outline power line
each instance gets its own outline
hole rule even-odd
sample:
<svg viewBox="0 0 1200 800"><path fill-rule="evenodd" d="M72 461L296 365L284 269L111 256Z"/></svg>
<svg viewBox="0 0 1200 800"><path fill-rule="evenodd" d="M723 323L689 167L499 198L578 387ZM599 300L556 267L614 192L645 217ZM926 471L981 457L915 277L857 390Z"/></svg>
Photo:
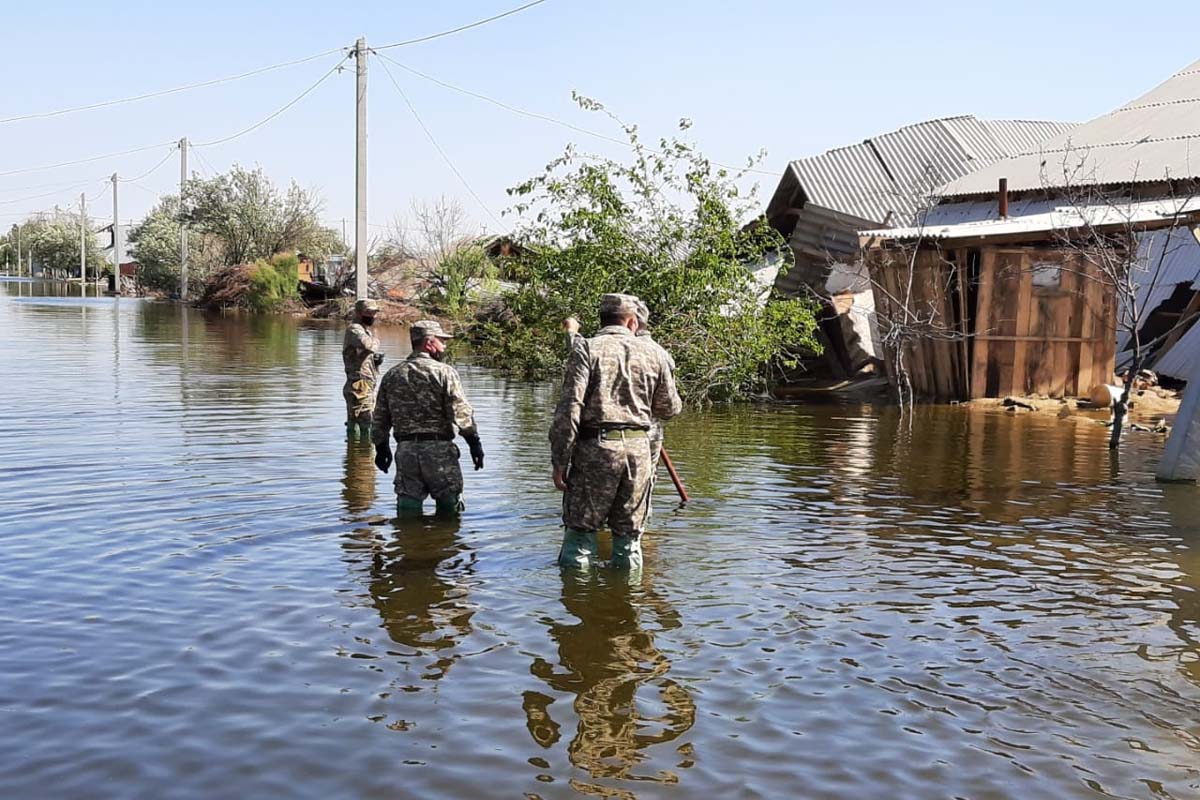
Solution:
<svg viewBox="0 0 1200 800"><path fill-rule="evenodd" d="M65 188L62 188L51 192L28 196L16 199L0 201L0 205L9 205L24 202L30 200L59 195L72 190L92 185L93 181L89 180L87 181L79 182Z"/></svg>
<svg viewBox="0 0 1200 800"><path fill-rule="evenodd" d="M170 159L178 149L178 145L176 145L158 162L148 170L140 175L132 178L117 178L121 182L136 182L145 178L159 169Z"/></svg>
<svg viewBox="0 0 1200 800"><path fill-rule="evenodd" d="M556 118L523 109L482 94L449 83L410 67L385 54L377 53L378 57L388 61L406 71L442 87L483 101L515 114L543 121L602 140L636 150L636 145L624 140L584 128ZM715 166L736 171L774 176L778 173L746 166L739 166L713 161L709 162ZM663 152L653 148L647 148L659 152Z"/></svg>
<svg viewBox="0 0 1200 800"><path fill-rule="evenodd" d="M0 125L21 121L56 117L78 112L108 107L155 98L243 79L276 70L305 63L344 50L339 47L299 59L270 65L239 74L175 87L123 98L116 99L50 111L0 118Z"/></svg>
<svg viewBox="0 0 1200 800"><path fill-rule="evenodd" d="M516 14L545 2L547 0L533 0L533 1L493 16L441 32L399 42L371 48L373 50L389 49L421 43L452 35L461 32Z"/></svg>
<svg viewBox="0 0 1200 800"><path fill-rule="evenodd" d="M479 205L499 226L505 227L501 221L481 199L436 140L391 72L386 63L381 61L380 64L421 128L434 147L448 166Z"/></svg>
<svg viewBox="0 0 1200 800"><path fill-rule="evenodd" d="M206 142L191 142L191 147L196 148L214 146L234 140L255 130L268 123L285 112L304 98L340 69L343 63L351 57L349 55L345 55L315 82L299 95L282 107L268 116L252 125L234 134L218 139Z"/></svg>
<svg viewBox="0 0 1200 800"><path fill-rule="evenodd" d="M53 164L0 172L0 177L46 171L64 167L100 161L121 156L143 152L175 144L171 142L162 142L156 144L80 159Z"/></svg>
<svg viewBox="0 0 1200 800"><path fill-rule="evenodd" d="M201 151L196 151L196 155L200 163L202 170L206 169L214 176L220 173L214 168Z"/></svg>

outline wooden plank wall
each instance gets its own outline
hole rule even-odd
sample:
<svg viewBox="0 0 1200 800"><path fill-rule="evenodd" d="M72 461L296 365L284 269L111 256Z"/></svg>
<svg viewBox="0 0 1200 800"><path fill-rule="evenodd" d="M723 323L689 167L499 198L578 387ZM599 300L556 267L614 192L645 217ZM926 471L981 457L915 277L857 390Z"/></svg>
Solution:
<svg viewBox="0 0 1200 800"><path fill-rule="evenodd" d="M971 397L998 397L1009 395L1077 396L1087 393L1094 383L1111 380L1115 355L1115 296L1089 265L1075 255L1052 249L985 247L981 265L979 307L975 328L976 344L970 391ZM1058 286L1035 286L1034 275L1037 265L1057 265L1060 269Z"/></svg>
<svg viewBox="0 0 1200 800"><path fill-rule="evenodd" d="M910 261L911 254L900 251L874 251L868 262L875 285L875 298L879 323L886 338L889 325L899 323L909 330L897 342L885 343L884 358L889 379L896 385L898 378L896 370L900 355L896 349L903 348L904 363L916 395L922 399L943 400L965 397L967 392L966 346L954 333L962 331L964 305L959 289L961 285L958 253L947 253L934 249L924 249Z"/></svg>

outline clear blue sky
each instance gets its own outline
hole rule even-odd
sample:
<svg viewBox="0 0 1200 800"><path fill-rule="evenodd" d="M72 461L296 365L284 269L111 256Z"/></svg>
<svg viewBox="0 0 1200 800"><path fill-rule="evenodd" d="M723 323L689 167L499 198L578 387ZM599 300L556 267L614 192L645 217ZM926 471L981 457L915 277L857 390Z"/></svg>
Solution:
<svg viewBox="0 0 1200 800"><path fill-rule="evenodd" d="M781 172L787 161L928 118L951 115L1085 121L1132 98L1197 58L1200 47L1186 35L1195 6L1171 0L1150 6L1111 1L1005 3L897 2L811 3L753 0L550 0L528 11L449 38L386 52L416 69L513 105L613 134L603 120L572 105L572 89L601 100L652 137L670 133L679 116L693 119L692 135L713 159L733 162L766 147L768 169ZM212 0L193 2L9 2L0 14L0 118L98 101L229 75L351 43L360 34L377 46L449 28L520 5L520 0L461 0L451 3ZM311 84L338 59L333 56L213 88L68 116L0 125L0 173L181 138L202 141L234 133L281 107ZM426 124L484 203L498 214L506 204L505 188L534 174L570 140L593 152L614 152L611 145L456 94L391 67ZM192 168L224 170L233 162L261 166L279 183L293 179L322 193L328 220L353 219L353 69L332 78L281 117L247 136L201 151ZM414 198L455 197L482 226L498 229L436 153L377 63L372 61L369 99L371 223L385 225ZM98 180L114 171L134 177L167 155L166 147L98 163L0 178L0 225L9 226L20 212L77 201L80 187L44 184L88 181L95 215L110 214L110 198ZM138 217L179 180L174 157L157 172L121 191L121 217ZM14 204L19 198L56 191L60 194ZM762 191L769 195L775 180L762 175Z"/></svg>

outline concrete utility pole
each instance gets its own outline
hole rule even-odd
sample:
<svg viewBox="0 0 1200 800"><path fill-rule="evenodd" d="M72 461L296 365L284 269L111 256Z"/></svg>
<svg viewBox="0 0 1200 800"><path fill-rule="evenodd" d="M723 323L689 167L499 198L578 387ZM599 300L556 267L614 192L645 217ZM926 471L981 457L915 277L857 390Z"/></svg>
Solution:
<svg viewBox="0 0 1200 800"><path fill-rule="evenodd" d="M114 295L118 297L122 294L120 267L122 245L119 226L118 211L118 176L116 172L111 177L112 184L113 242L113 263L114 285Z"/></svg>
<svg viewBox="0 0 1200 800"><path fill-rule="evenodd" d="M81 193L80 198L80 223L81 227L80 238L81 251L80 256L81 295L86 297L87 275L86 263L87 251L87 235L90 227L86 213L86 193Z"/></svg>
<svg viewBox="0 0 1200 800"><path fill-rule="evenodd" d="M181 225L180 254L181 258L180 283L180 300L186 303L188 295L188 234L186 220ZM182 206L184 199L186 182L188 178L187 167L188 141L184 136L179 143L181 159L180 198L182 212Z"/></svg>
<svg viewBox="0 0 1200 800"><path fill-rule="evenodd" d="M355 44L356 72L357 77L356 88L356 239L355 254L356 284L356 299L366 299L368 295L368 278L367 251L368 245L367 216L367 62L368 52L365 37L360 37Z"/></svg>
<svg viewBox="0 0 1200 800"><path fill-rule="evenodd" d="M17 276L19 279L21 273L22 263L21 228L19 224L13 226L16 233L17 251Z"/></svg>

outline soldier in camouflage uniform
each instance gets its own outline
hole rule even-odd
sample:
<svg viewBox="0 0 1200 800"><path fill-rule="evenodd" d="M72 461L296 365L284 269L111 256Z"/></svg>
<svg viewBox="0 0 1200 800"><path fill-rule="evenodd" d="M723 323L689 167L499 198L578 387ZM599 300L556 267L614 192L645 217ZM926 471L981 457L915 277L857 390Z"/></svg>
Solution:
<svg viewBox="0 0 1200 800"><path fill-rule="evenodd" d="M682 409L670 367L654 344L634 335L637 328L635 297L609 293L600 302L600 331L583 346L573 346L550 433L555 486L564 492L563 521L566 529L558 563L563 566L584 568L596 561L596 532L606 524L613 534L612 566L637 568L642 562L640 539L649 509L652 465L649 430L654 421L672 418Z"/></svg>
<svg viewBox="0 0 1200 800"><path fill-rule="evenodd" d="M344 336L342 353L346 379L343 389L347 410L347 437L351 439L359 437L366 439L369 435L379 375L379 367L383 360L379 340L370 330L380 306L374 300L366 299L356 301L354 309L354 321L347 329Z"/></svg>
<svg viewBox="0 0 1200 800"><path fill-rule="evenodd" d="M676 368L674 359L666 349L653 340L649 326L650 311L647 304L639 298L635 303L638 326L636 335L657 349L660 355L667 363L673 376ZM664 436L664 426L661 420L655 419L652 424L649 433L651 445L651 459L655 469L652 475L652 483L656 481L658 464L661 456Z"/></svg>
<svg viewBox="0 0 1200 800"><path fill-rule="evenodd" d="M399 515L419 514L425 497L433 496L439 514L457 513L462 510L463 477L459 464L459 451L453 440L456 427L468 444L475 470L483 469L484 456L472 409L465 396L457 370L442 362L446 348L445 341L451 338L436 321L421 321L413 324L410 330L413 352L405 361L391 368L383 378L373 419L372 437L376 450L376 466L386 473L394 460L388 436L393 429L397 447L395 455L397 506Z"/></svg>

